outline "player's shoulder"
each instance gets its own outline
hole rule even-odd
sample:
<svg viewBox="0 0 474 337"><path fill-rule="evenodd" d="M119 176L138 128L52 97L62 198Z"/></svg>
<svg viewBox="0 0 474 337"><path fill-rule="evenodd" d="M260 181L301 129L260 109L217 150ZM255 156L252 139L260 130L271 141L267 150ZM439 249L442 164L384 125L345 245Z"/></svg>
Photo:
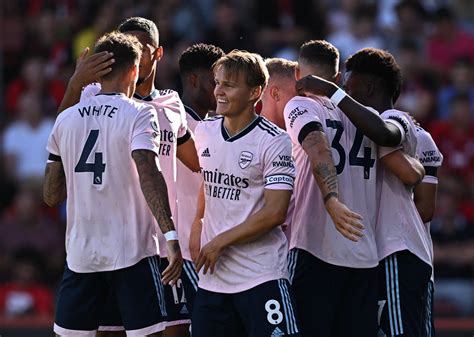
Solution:
<svg viewBox="0 0 474 337"><path fill-rule="evenodd" d="M211 116L213 117L208 117L203 120L197 124L195 130L195 134L202 132L209 131L220 128L222 124L224 117L222 116Z"/></svg>
<svg viewBox="0 0 474 337"><path fill-rule="evenodd" d="M389 109L385 111L381 114L381 118L391 120L399 123L403 128L405 132L409 132L409 129L416 133L416 126L413 121L411 115L407 112L396 109Z"/></svg>
<svg viewBox="0 0 474 337"><path fill-rule="evenodd" d="M286 132L275 124L266 118L262 116L258 116L258 122L257 127L262 134L266 137L272 138L277 137L283 134L286 134Z"/></svg>

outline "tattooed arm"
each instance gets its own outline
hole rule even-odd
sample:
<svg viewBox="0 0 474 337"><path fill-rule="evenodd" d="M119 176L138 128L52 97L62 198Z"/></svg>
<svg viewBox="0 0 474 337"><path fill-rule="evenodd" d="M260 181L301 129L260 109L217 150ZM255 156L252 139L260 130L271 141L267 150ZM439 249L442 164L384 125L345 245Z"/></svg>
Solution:
<svg viewBox="0 0 474 337"><path fill-rule="evenodd" d="M49 162L46 166L44 179L43 186L43 199L48 206L53 207L57 206L66 199L66 183L64 170L61 162Z"/></svg>
<svg viewBox="0 0 474 337"><path fill-rule="evenodd" d="M151 211L158 223L163 234L176 229L171 216L171 212L169 204L166 184L163 176L158 167L158 157L154 152L147 150L133 150L132 156L136 164L142 191L149 207ZM171 240L167 242L169 265L163 273L163 283L168 284L174 284L181 275L182 259L178 240Z"/></svg>
<svg viewBox="0 0 474 337"><path fill-rule="evenodd" d="M325 206L335 225L337 230L345 237L353 241L358 241L358 237L363 235L361 231L365 227L358 221L361 219L360 215L351 211L342 203L338 199L338 181L336 169L334 165L330 148L324 132L320 131L313 131L307 134L301 144L309 159L313 175L320 189L324 202Z"/></svg>

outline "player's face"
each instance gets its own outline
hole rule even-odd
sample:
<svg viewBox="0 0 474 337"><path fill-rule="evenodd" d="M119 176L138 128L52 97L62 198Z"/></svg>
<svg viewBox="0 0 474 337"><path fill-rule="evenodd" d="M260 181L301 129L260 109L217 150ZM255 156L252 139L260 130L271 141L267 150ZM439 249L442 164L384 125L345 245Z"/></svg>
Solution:
<svg viewBox="0 0 474 337"><path fill-rule="evenodd" d="M217 103L216 112L218 115L229 116L237 116L249 109L252 110L256 99L254 93L257 88L253 88L248 86L242 73L240 73L235 76L229 76L223 66L220 66L216 71L214 75L215 83L214 95Z"/></svg>
<svg viewBox="0 0 474 337"><path fill-rule="evenodd" d="M200 102L200 106L204 107L208 110L216 110L216 100L214 94L215 83L213 70L211 69L207 70L200 70L196 72L197 82L196 99Z"/></svg>
<svg viewBox="0 0 474 337"><path fill-rule="evenodd" d="M142 55L140 61L138 80L137 84L139 85L144 82L150 79L153 71L156 66L156 61L158 61L161 56L161 47L157 47L153 46L153 43L149 36L145 32L139 31L131 31L125 33L135 36L139 41L142 45Z"/></svg>
<svg viewBox="0 0 474 337"><path fill-rule="evenodd" d="M344 76L343 87L347 94L362 104L367 105L365 95L363 95L363 91L362 89L366 86L360 75L352 72L346 72Z"/></svg>

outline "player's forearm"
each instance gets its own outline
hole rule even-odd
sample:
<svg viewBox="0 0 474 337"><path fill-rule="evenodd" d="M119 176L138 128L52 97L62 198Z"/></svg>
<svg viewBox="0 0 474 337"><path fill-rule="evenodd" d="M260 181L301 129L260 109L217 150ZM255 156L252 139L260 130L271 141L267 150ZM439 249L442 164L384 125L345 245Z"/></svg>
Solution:
<svg viewBox="0 0 474 337"><path fill-rule="evenodd" d="M415 158L411 157L403 152L402 150L397 150L379 159L381 163L391 172L396 176L405 184L409 186L414 186L421 182L424 176L425 172L423 167L421 163Z"/></svg>
<svg viewBox="0 0 474 337"><path fill-rule="evenodd" d="M199 172L201 168L200 169L199 159L195 148L195 144L192 137L185 142L177 147L177 158L187 167L194 172Z"/></svg>
<svg viewBox="0 0 474 337"><path fill-rule="evenodd" d="M81 92L82 88L80 84L76 83L75 79L72 77L69 81L63 98L58 108L57 114L58 112L58 114L70 107L76 104L80 101Z"/></svg>
<svg viewBox="0 0 474 337"><path fill-rule="evenodd" d="M313 175L320 190L324 201L326 201L332 197L338 197L338 185L337 172L333 160L331 151L325 135L323 132L315 131L307 135L302 144L302 146L309 158Z"/></svg>
<svg viewBox="0 0 474 337"><path fill-rule="evenodd" d="M278 208L271 206L265 206L242 223L218 235L219 240L221 240L223 247L228 247L232 245L248 243L256 240L274 228L280 225L285 221L288 204L286 207Z"/></svg>
<svg viewBox="0 0 474 337"><path fill-rule="evenodd" d="M45 175L43 185L43 199L46 204L51 207L55 207L65 200L67 195L66 188L66 183L65 174L63 168L62 163L58 162L50 163L46 164Z"/></svg>
<svg viewBox="0 0 474 337"><path fill-rule="evenodd" d="M173 221L171 217L171 212L168 199L166 184L162 174L159 170L156 162L157 158L156 154L151 151L145 150L137 150L132 152L132 156L136 164L142 191L146 201L151 211L158 223L162 233L165 233L175 229Z"/></svg>
<svg viewBox="0 0 474 337"><path fill-rule="evenodd" d="M197 199L196 212L194 220L195 221L203 219L205 210L205 201L204 188L204 184L201 184L201 186L198 193Z"/></svg>
<svg viewBox="0 0 474 337"><path fill-rule="evenodd" d="M424 224L432 220L436 206L437 184L429 183L421 183L415 187L414 192L414 202L420 216Z"/></svg>
<svg viewBox="0 0 474 337"><path fill-rule="evenodd" d="M378 115L374 113L353 99L349 96L347 96L337 105L357 128L366 136L378 145L380 146L393 147L398 145L401 141L402 136L399 129L391 123L387 123Z"/></svg>

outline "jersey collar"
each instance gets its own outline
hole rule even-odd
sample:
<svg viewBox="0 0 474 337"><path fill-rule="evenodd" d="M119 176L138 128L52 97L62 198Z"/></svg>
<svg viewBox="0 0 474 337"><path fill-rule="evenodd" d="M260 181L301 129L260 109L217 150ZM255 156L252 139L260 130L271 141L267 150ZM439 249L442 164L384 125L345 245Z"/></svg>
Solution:
<svg viewBox="0 0 474 337"><path fill-rule="evenodd" d="M250 124L234 136L230 136L227 131L224 125L224 118L222 118L221 125L221 134L225 141L232 142L236 140L241 138L253 130L260 122L262 118L261 116L257 116Z"/></svg>
<svg viewBox="0 0 474 337"><path fill-rule="evenodd" d="M136 91L133 96L133 97L140 100L145 101L152 101L158 97L159 96L159 92L157 89L153 89L150 94L144 97L139 94Z"/></svg>

